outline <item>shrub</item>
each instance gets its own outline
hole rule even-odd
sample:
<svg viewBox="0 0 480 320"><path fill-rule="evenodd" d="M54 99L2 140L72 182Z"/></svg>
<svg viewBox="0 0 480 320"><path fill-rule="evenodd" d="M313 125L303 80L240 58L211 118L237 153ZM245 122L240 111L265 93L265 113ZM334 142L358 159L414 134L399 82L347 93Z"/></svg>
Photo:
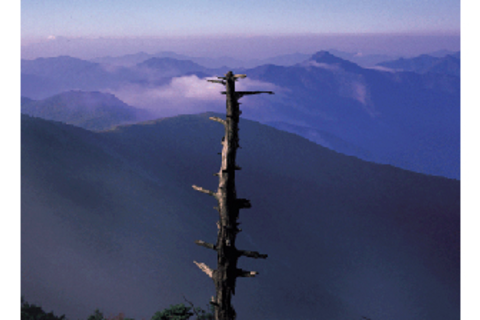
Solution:
<svg viewBox="0 0 480 320"><path fill-rule="evenodd" d="M103 313L97 308L94 312L94 313L90 315L87 319L88 320L107 320L104 317Z"/></svg>
<svg viewBox="0 0 480 320"><path fill-rule="evenodd" d="M157 312L152 316L151 320L186 320L195 315L197 318L197 320L213 320L214 318L213 314L212 307L210 309L211 313L208 313L204 310L198 307L196 308L186 306L182 303L183 304L172 305L168 308L162 311Z"/></svg>
<svg viewBox="0 0 480 320"><path fill-rule="evenodd" d="M186 320L190 318L195 313L191 312L192 307L187 307L182 303L183 304L172 305L168 308L162 311L157 312L152 316L151 320Z"/></svg>
<svg viewBox="0 0 480 320"><path fill-rule="evenodd" d="M65 320L65 315L57 316L54 315L53 312L46 313L41 307L34 304L30 304L24 300L23 296L21 299L21 320Z"/></svg>

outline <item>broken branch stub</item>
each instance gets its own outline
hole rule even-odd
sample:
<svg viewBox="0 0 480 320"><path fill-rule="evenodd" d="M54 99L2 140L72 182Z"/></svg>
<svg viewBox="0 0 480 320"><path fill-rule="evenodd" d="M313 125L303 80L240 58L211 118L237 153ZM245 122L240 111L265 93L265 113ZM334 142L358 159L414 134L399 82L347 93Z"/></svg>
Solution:
<svg viewBox="0 0 480 320"><path fill-rule="evenodd" d="M197 191L210 195L216 197L217 194L215 192L205 189L201 187L195 186L197 185L191 185L193 186L191 187Z"/></svg>
<svg viewBox="0 0 480 320"><path fill-rule="evenodd" d="M196 261L193 262L204 272L211 278L213 278L213 270L205 264L203 263L199 263Z"/></svg>
<svg viewBox="0 0 480 320"><path fill-rule="evenodd" d="M218 122L224 125L226 125L226 121L218 117L209 117L210 120Z"/></svg>
<svg viewBox="0 0 480 320"><path fill-rule="evenodd" d="M216 246L213 244L205 242L201 240L195 240L195 243L198 245L211 249L216 250Z"/></svg>
<svg viewBox="0 0 480 320"><path fill-rule="evenodd" d="M222 80L219 80L207 79L207 81L213 83L217 83L221 84L226 85L226 82Z"/></svg>
<svg viewBox="0 0 480 320"><path fill-rule="evenodd" d="M257 259L259 258L264 259L265 259L269 256L266 254L261 254L258 252L254 251L238 250L239 257L240 256L244 256Z"/></svg>
<svg viewBox="0 0 480 320"><path fill-rule="evenodd" d="M239 269L237 271L237 277L254 277L259 274L258 272L254 271L247 271Z"/></svg>

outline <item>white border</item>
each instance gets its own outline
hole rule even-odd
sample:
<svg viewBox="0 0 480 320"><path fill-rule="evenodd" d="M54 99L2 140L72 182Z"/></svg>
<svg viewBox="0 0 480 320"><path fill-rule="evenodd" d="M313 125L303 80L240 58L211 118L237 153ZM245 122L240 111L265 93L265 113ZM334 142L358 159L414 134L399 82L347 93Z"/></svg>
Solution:
<svg viewBox="0 0 480 320"><path fill-rule="evenodd" d="M0 248L2 255L1 279L2 287L0 299L2 306L7 308L7 319L20 319L20 299L21 295L20 288L20 28L20 1L4 1L0 7L0 25L2 44L0 60L2 99L1 98L2 119L0 129L1 161L0 165L1 171L0 177L2 181L1 188L2 209L0 223L1 228L0 235Z"/></svg>
<svg viewBox="0 0 480 320"><path fill-rule="evenodd" d="M479 131L478 117L480 108L479 99L478 77L480 73L479 63L478 22L478 5L474 6L473 1L461 1L461 8L461 103L461 207L461 250L461 315L463 319L480 319L480 311L478 307L478 299L480 260L478 256L479 232L479 219L480 215L479 200L480 191L478 187L480 158L478 145Z"/></svg>

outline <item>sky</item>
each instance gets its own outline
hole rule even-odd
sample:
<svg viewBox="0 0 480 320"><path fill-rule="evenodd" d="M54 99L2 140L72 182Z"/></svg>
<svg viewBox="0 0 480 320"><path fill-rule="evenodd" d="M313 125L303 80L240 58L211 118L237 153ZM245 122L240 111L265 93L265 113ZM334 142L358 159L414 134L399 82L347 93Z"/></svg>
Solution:
<svg viewBox="0 0 480 320"><path fill-rule="evenodd" d="M154 54L159 49L197 56L206 55L213 56L220 51L225 55L237 57L266 57L297 52L308 53L331 48L350 52L370 50L374 53L389 53L381 50L400 50L399 53L414 55L444 49L459 51L460 17L460 0L340 0L334 1L314 0L244 0L230 1L208 0L199 1L127 0L22 0L21 5L21 26L22 58L31 59L41 56L76 55L80 58L91 58L108 55L120 55L143 51ZM422 47L413 47L422 42ZM405 34L411 37L405 40ZM387 35L389 41L383 41Z"/></svg>
<svg viewBox="0 0 480 320"><path fill-rule="evenodd" d="M458 33L460 29L460 0L338 0L334 1L318 0L243 0L231 1L209 0L198 1L192 0L167 1L157 0L22 0L21 5L22 38L43 39L54 36L77 37L123 37L207 35L266 35L316 33L366 33L405 32L436 33L440 32Z"/></svg>

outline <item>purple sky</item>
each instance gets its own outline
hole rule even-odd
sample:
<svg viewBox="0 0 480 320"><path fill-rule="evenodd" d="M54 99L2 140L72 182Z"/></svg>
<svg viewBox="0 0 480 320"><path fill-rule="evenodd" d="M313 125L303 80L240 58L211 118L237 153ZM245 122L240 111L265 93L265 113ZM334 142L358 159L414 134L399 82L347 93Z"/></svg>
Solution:
<svg viewBox="0 0 480 320"><path fill-rule="evenodd" d="M30 59L40 56L54 56L64 54L85 58L132 53L143 51L150 53L169 51L197 56L230 56L247 59L297 52L308 53L331 49L367 53L391 53L412 55L445 49L459 51L460 15L460 0L419 1L415 0L380 0L358 1L352 0L324 1L302 0L294 1L280 0L223 2L214 0L198 1L109 0L97 1L22 0L21 5L21 23L22 57Z"/></svg>
<svg viewBox="0 0 480 320"><path fill-rule="evenodd" d="M22 0L22 37L46 39L51 36L80 37L144 37L227 34L232 35L265 35L319 33L385 33L398 32L403 33L460 32L460 0L438 0L434 1L418 0L339 0L335 1L317 0L268 0L260 1L252 0L230 1L206 0L201 1L189 0L170 1L156 0L71 0L67 1L53 0Z"/></svg>

